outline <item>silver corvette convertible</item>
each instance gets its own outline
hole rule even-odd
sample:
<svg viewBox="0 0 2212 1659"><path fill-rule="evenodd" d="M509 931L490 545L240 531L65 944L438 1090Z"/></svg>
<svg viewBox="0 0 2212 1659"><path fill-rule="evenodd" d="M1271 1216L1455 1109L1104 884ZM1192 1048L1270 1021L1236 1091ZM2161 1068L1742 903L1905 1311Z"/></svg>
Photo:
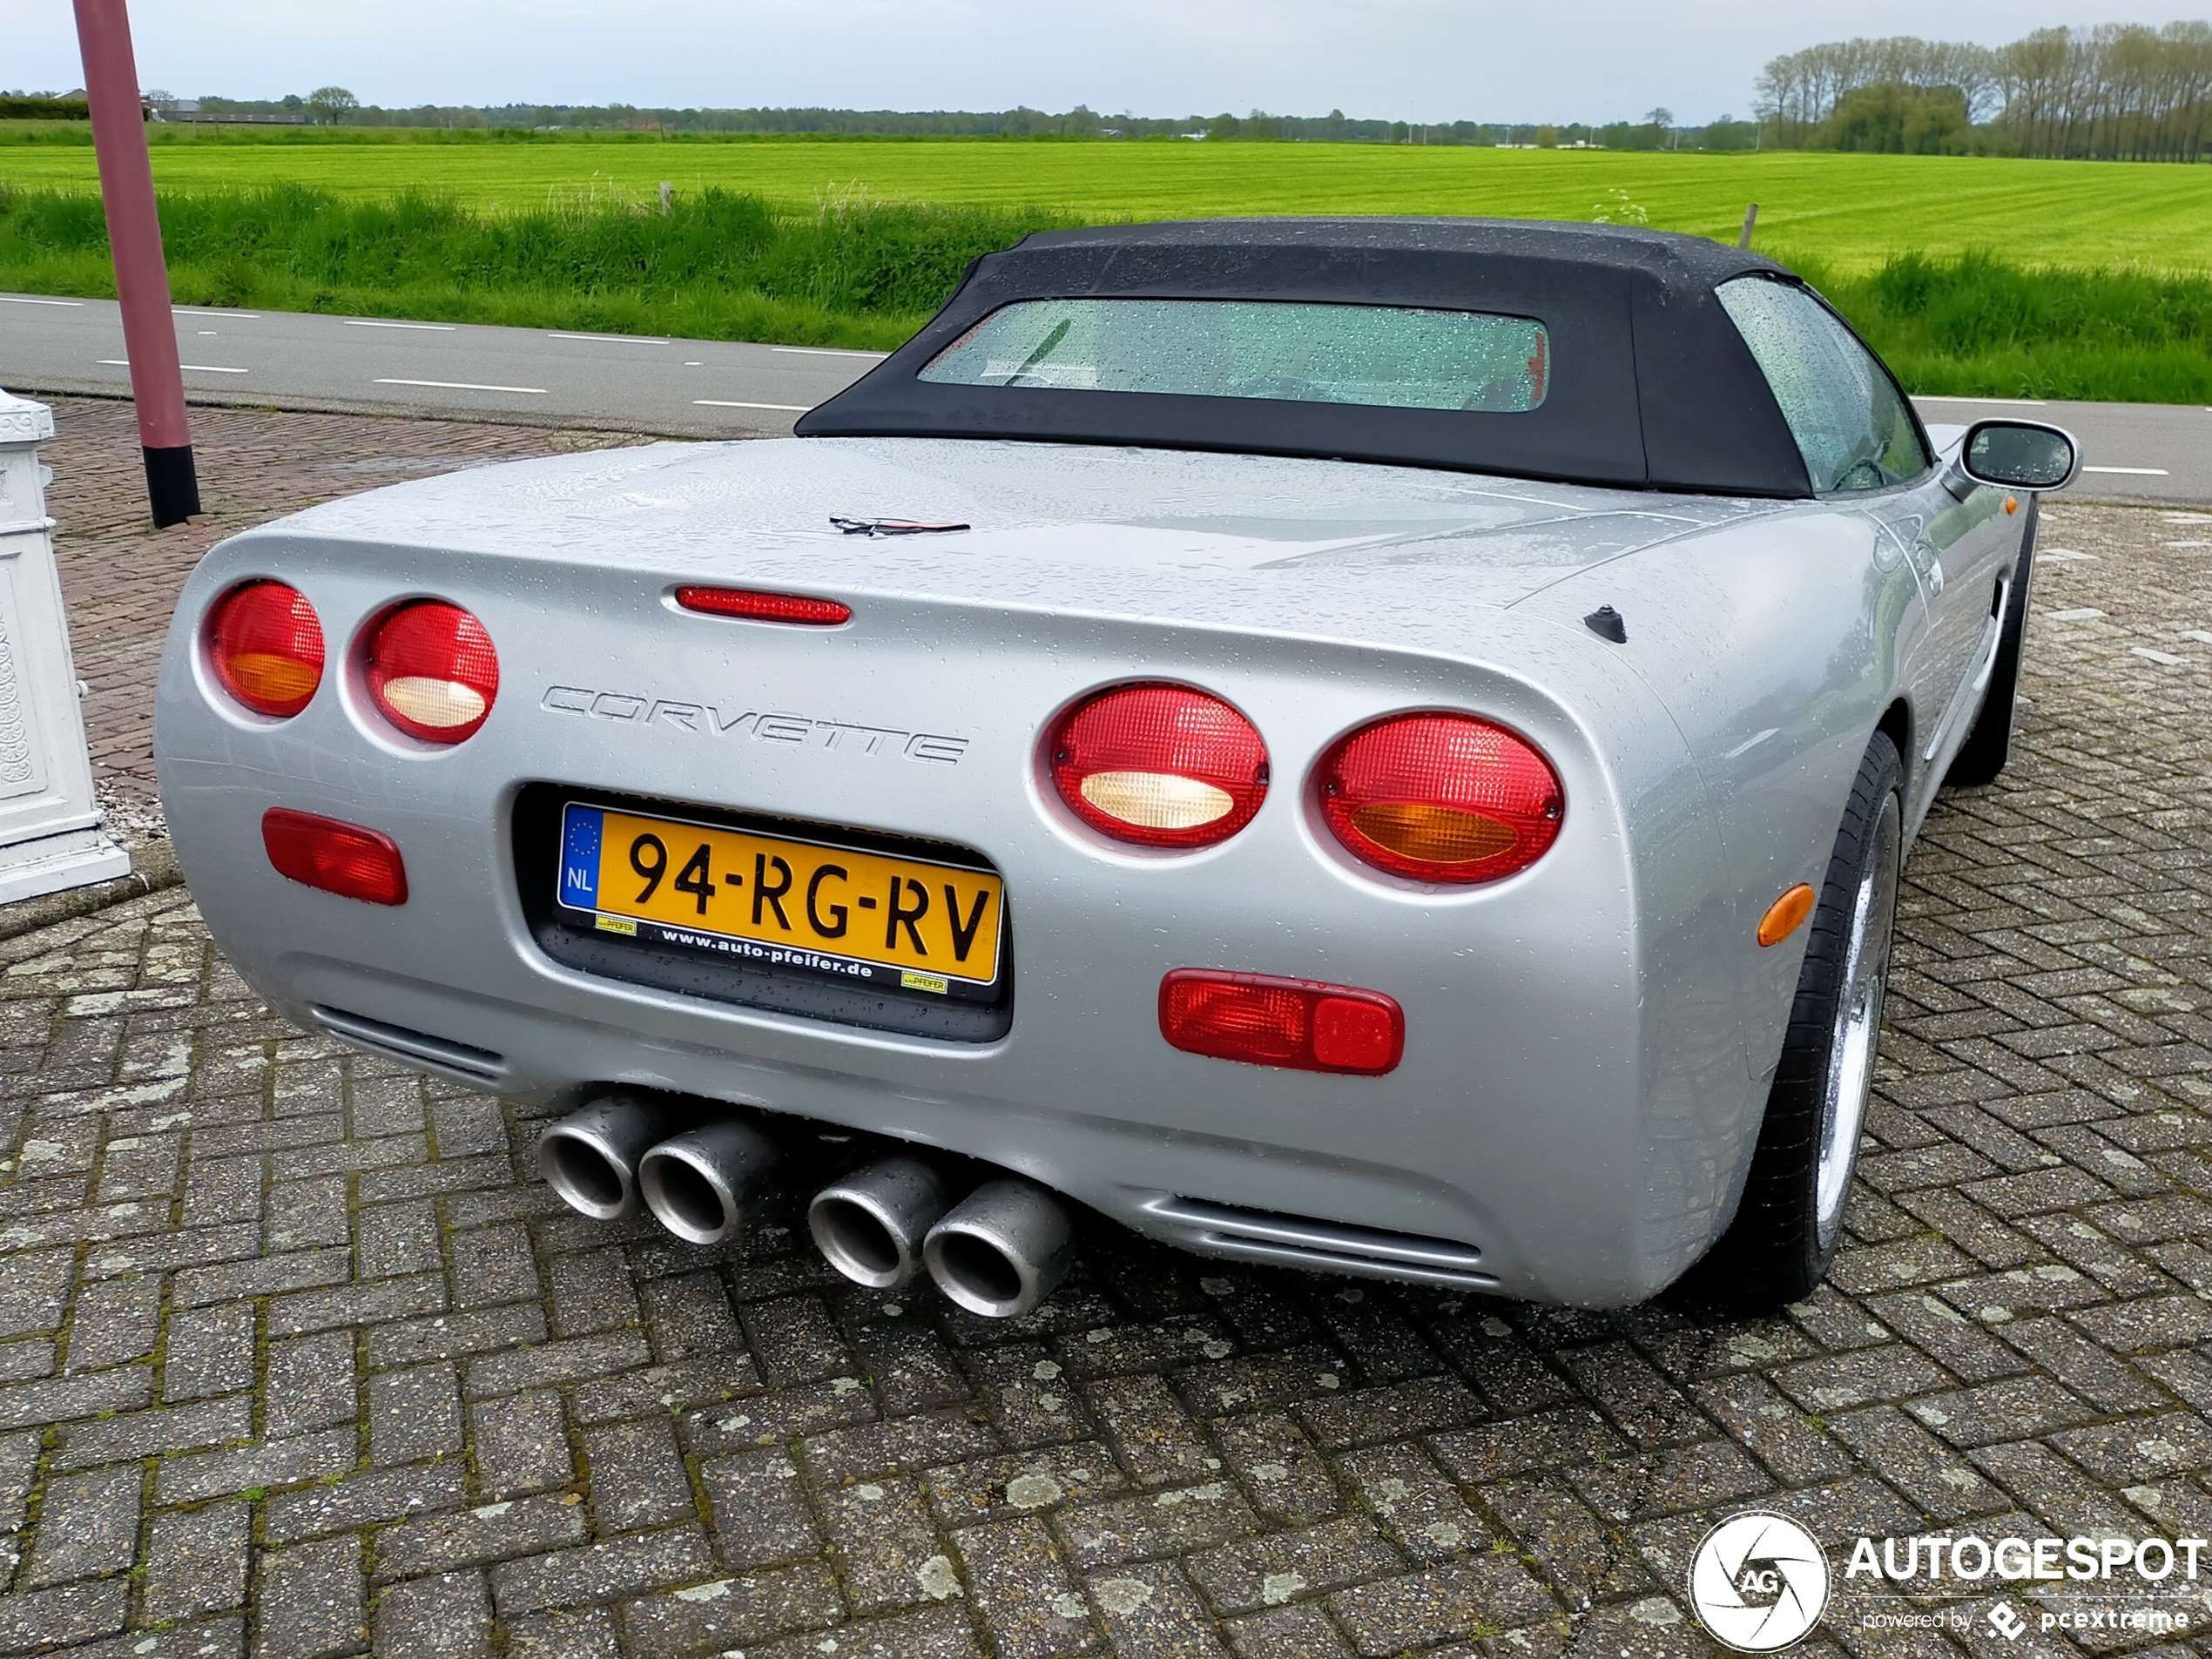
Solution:
<svg viewBox="0 0 2212 1659"><path fill-rule="evenodd" d="M664 445L469 470L325 504L223 543L190 579L165 648L157 723L161 786L177 848L214 934L254 989L303 1025L549 1112L538 1166L570 1204L609 1219L646 1207L684 1238L712 1244L787 1201L840 1271L880 1287L926 1274L976 1313L1019 1314L1049 1295L1087 1231L1116 1223L1205 1255L1602 1306L1644 1299L1686 1274L1749 1304L1803 1296L1835 1251L1871 1083L1901 863L1939 785L1988 782L2006 759L2039 493L2072 480L2072 439L2025 421L1925 429L1885 367L1813 291L1772 262L1687 236L1495 221L1290 220L1127 226L1039 235L981 261L914 341L779 442Z"/></svg>

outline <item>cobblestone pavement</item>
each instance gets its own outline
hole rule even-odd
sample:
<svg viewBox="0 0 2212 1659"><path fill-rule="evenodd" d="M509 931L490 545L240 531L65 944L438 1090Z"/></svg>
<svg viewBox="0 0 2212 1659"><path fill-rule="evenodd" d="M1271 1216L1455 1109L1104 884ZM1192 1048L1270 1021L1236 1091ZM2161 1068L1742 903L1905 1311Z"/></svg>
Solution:
<svg viewBox="0 0 2212 1659"><path fill-rule="evenodd" d="M1911 862L1879 1095L1832 1284L1780 1318L1724 1319L1674 1300L1604 1316L1225 1266L1125 1243L1096 1250L1040 1315L1001 1324L967 1318L929 1291L888 1297L845 1287L786 1230L720 1251L581 1223L524 1176L535 1122L516 1106L398 1072L275 1020L227 969L181 891L158 894L0 945L0 1652L282 1659L331 1655L566 1656L1058 1655L1653 1656L1706 1651L1682 1594L1686 1556L1711 1520L1751 1504L1804 1518L1833 1550L1858 1533L2212 1533L2212 519L2074 508L2048 516L2016 765L2000 787L1946 797ZM1858 1580L1814 1650L1988 1656L2075 1652L2061 1635L1865 1631L1863 1613L1898 1608ZM2149 1637L2083 1635L2096 1652Z"/></svg>
<svg viewBox="0 0 2212 1659"><path fill-rule="evenodd" d="M159 532L151 529L133 405L123 401L50 395L57 435L43 451L56 476L48 492L78 674L91 688L84 711L96 779L112 834L134 844L159 831L152 752L152 693L164 635L181 585L201 556L219 540L281 513L374 486L491 462L642 442L628 434L195 407L191 418L206 516Z"/></svg>

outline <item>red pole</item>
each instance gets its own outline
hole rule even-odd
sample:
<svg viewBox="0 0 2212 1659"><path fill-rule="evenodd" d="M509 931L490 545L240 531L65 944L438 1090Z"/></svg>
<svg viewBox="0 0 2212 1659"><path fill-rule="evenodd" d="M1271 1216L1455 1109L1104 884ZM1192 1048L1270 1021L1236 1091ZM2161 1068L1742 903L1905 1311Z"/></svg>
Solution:
<svg viewBox="0 0 2212 1659"><path fill-rule="evenodd" d="M144 115L125 0L74 0L99 175L115 269L151 506L157 529L177 523L201 511L182 384L180 362L154 196Z"/></svg>

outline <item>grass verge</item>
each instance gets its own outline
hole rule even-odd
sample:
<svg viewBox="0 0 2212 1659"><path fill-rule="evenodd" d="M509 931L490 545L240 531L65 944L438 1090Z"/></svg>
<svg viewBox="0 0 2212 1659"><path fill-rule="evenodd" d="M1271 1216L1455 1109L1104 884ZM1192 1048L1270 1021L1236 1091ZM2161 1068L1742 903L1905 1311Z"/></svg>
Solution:
<svg viewBox="0 0 2212 1659"><path fill-rule="evenodd" d="M349 199L293 185L162 195L158 203L173 295L179 303L884 349L900 344L948 293L972 259L1062 221L1041 212L862 202L804 213L776 211L752 196L711 189L677 201L671 214L622 199L505 215L483 215L442 197L409 190L380 201ZM0 188L0 287L23 292L106 296L114 292L102 204L91 193Z"/></svg>
<svg viewBox="0 0 2212 1659"><path fill-rule="evenodd" d="M671 212L617 195L569 206L494 215L417 190L367 200L292 184L164 194L159 204L174 294L180 303L880 349L900 345L946 296L974 256L1072 219L1040 210L860 201L808 211L779 207L752 195L713 189L678 196ZM2212 402L2212 275L2022 266L1989 253L1939 257L1908 252L1871 271L1833 268L1818 257L1791 261L1839 306L1916 393L2130 401ZM114 292L99 199L75 191L0 187L0 289L77 296Z"/></svg>
<svg viewBox="0 0 2212 1659"><path fill-rule="evenodd" d="M1928 395L2178 403L2212 403L2212 277L2131 272L2024 267L1984 252L1946 259L1907 253L1869 274L1827 274L1811 260L1797 264L1875 346L1910 390Z"/></svg>

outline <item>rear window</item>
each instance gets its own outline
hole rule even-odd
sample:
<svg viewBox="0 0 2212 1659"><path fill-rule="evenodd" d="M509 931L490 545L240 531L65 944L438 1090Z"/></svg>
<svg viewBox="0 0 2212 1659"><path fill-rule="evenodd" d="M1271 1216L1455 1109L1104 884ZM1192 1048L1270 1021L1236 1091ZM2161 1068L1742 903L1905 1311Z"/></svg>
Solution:
<svg viewBox="0 0 2212 1659"><path fill-rule="evenodd" d="M1157 394L1391 408L1525 414L1542 405L1549 376L1549 341L1544 325L1533 319L1458 310L1300 302L1115 298L1024 300L1007 305L982 320L920 370L919 380L943 385Z"/></svg>

